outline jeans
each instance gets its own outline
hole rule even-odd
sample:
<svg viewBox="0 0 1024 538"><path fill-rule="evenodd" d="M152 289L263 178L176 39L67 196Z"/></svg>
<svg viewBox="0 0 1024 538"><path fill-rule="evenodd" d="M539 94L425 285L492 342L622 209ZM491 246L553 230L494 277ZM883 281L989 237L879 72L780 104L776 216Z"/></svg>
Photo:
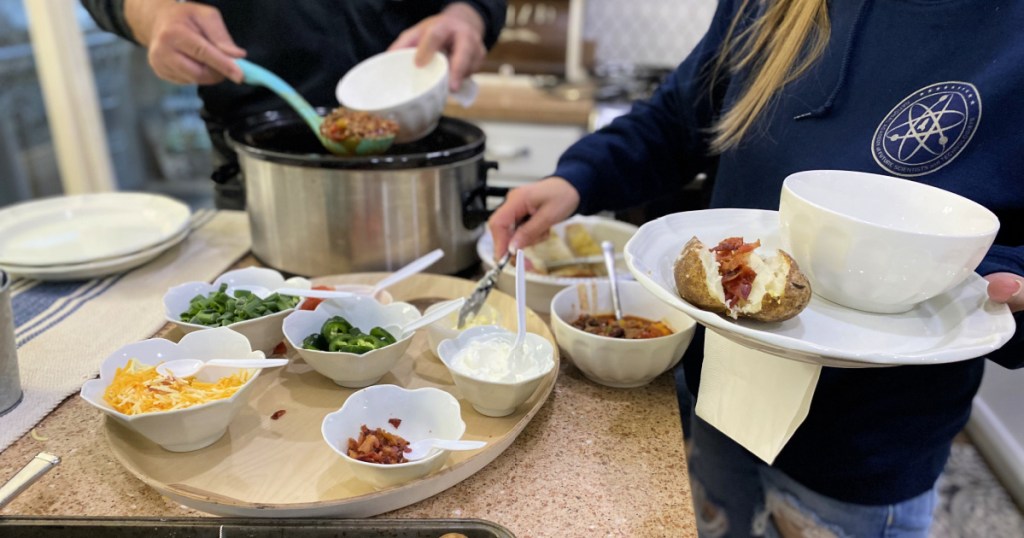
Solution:
<svg viewBox="0 0 1024 538"><path fill-rule="evenodd" d="M811 491L762 461L694 414L690 406L689 426L690 434L687 449L691 488L699 536L705 538L752 536L781 537L860 537L927 538L936 501L935 488L915 497L895 504L872 506L847 503Z"/></svg>

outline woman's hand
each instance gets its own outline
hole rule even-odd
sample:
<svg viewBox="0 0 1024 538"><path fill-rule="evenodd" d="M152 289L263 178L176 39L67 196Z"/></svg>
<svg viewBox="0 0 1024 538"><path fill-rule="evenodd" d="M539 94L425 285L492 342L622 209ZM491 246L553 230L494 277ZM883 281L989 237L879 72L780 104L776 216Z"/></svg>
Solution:
<svg viewBox="0 0 1024 538"><path fill-rule="evenodd" d="M1012 312L1014 313L1024 310L1024 279L1020 276L1010 273L994 273L985 277L988 282L988 292L990 299L996 302L1008 304Z"/></svg>
<svg viewBox="0 0 1024 538"><path fill-rule="evenodd" d="M493 239L496 259L511 248L515 250L529 246L543 238L551 226L571 216L579 205L580 199L578 191L566 180L560 177L550 177L540 181L511 190L508 194L504 203L493 213L488 222Z"/></svg>
<svg viewBox="0 0 1024 538"><path fill-rule="evenodd" d="M454 92L460 88L463 80L480 68L487 53L483 40L486 25L479 13L466 3L452 3L438 14L427 18L401 33L388 50L417 46L416 65L422 67L428 63L437 51L448 54L450 71L449 84L450 90Z"/></svg>
<svg viewBox="0 0 1024 538"><path fill-rule="evenodd" d="M220 12L216 8L196 3L180 3L173 0L126 0L124 9L126 19L137 41L148 49L148 60L155 74L166 81L183 84L212 84L220 82L226 78L238 83L242 82L243 74L233 60L246 56L246 51L236 45L227 30Z"/></svg>

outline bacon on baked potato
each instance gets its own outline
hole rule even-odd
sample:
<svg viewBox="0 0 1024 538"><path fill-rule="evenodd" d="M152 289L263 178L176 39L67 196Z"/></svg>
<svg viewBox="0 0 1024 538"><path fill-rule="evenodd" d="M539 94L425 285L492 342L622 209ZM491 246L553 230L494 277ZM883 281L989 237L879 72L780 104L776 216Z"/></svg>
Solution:
<svg viewBox="0 0 1024 538"><path fill-rule="evenodd" d="M678 292L683 299L702 309L729 316L734 319L745 318L766 322L784 321L798 315L808 304L812 293L810 284L790 255L780 249L775 256L765 258L755 252L761 242L745 243L741 237L726 238L713 248L708 248L695 237L688 241L675 262L674 276Z"/></svg>

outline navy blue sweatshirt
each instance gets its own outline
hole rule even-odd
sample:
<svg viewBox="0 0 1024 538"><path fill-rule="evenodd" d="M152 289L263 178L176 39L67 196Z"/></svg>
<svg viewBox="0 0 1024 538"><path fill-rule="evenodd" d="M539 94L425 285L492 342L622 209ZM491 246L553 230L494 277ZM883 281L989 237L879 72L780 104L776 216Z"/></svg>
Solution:
<svg viewBox="0 0 1024 538"><path fill-rule="evenodd" d="M811 169L845 169L900 176L958 193L985 205L1000 217L1001 227L996 243L977 271L982 275L1004 271L1024 275L1024 109L1019 103L1024 77L1024 3L1010 0L869 0L829 2L832 31L828 48L811 70L784 88L740 145L716 158L708 154L708 130L717 114L736 99L744 74L728 77L709 90L707 66L717 53L737 5L723 0L706 36L649 101L636 104L630 113L574 145L562 157L554 174L568 179L581 193L581 212L624 208L652 198L691 179L696 172L715 168L711 207L777 209L782 181L790 173ZM809 488L837 499L858 504L889 504L910 498L931 488L947 460L952 437L964 426L983 373L984 357L946 365L864 369L823 369L807 418L773 464ZM1018 329L1011 342L988 358L1011 369L1024 365L1024 315L1015 314ZM698 336L683 361L690 392L697 394L703 346ZM922 112L932 115L939 126L925 135L907 139L907 119L919 119Z"/></svg>
<svg viewBox="0 0 1024 538"><path fill-rule="evenodd" d="M485 45L489 47L495 43L504 23L506 8L505 0L231 0L202 0L220 10L230 34L237 44L246 50L248 59L273 71L291 84L314 106L336 107L335 86L342 76L361 60L385 50L403 31L426 17L436 14L449 4L462 1L476 9L486 23ZM204 116L207 121L227 125L237 119L266 110L285 107L281 99L266 89L227 81L215 85L201 86L198 91L204 103ZM122 0L80 0L101 28L134 41L134 37L124 17Z"/></svg>

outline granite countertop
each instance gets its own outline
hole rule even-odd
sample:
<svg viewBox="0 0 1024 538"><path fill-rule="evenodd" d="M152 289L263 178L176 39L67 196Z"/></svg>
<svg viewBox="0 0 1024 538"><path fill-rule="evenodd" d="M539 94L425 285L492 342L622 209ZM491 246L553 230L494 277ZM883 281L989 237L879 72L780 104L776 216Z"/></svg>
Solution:
<svg viewBox="0 0 1024 538"><path fill-rule="evenodd" d="M649 385L633 389L613 389L590 382L567 360L563 360L555 388L542 408L508 449L476 474L431 498L377 517L386 518L479 518L500 524L519 537L566 536L595 536L696 537L696 530L686 470L678 408L670 372L662 375ZM76 395L67 399L28 434L0 453L0 481L6 481L42 450L60 457L62 462L0 511L0 516L208 517L208 515L166 499L129 473L112 455L106 441L102 415Z"/></svg>
<svg viewBox="0 0 1024 538"><path fill-rule="evenodd" d="M555 92L549 92L533 84L529 78L517 76L506 79L499 75L475 75L478 81L479 91L477 98L471 107L465 108L449 100L444 110L444 115L468 120L501 121L546 124L563 124L587 127L594 109L594 100L584 97L572 99L560 96ZM566 95L573 95L573 91L567 91Z"/></svg>

